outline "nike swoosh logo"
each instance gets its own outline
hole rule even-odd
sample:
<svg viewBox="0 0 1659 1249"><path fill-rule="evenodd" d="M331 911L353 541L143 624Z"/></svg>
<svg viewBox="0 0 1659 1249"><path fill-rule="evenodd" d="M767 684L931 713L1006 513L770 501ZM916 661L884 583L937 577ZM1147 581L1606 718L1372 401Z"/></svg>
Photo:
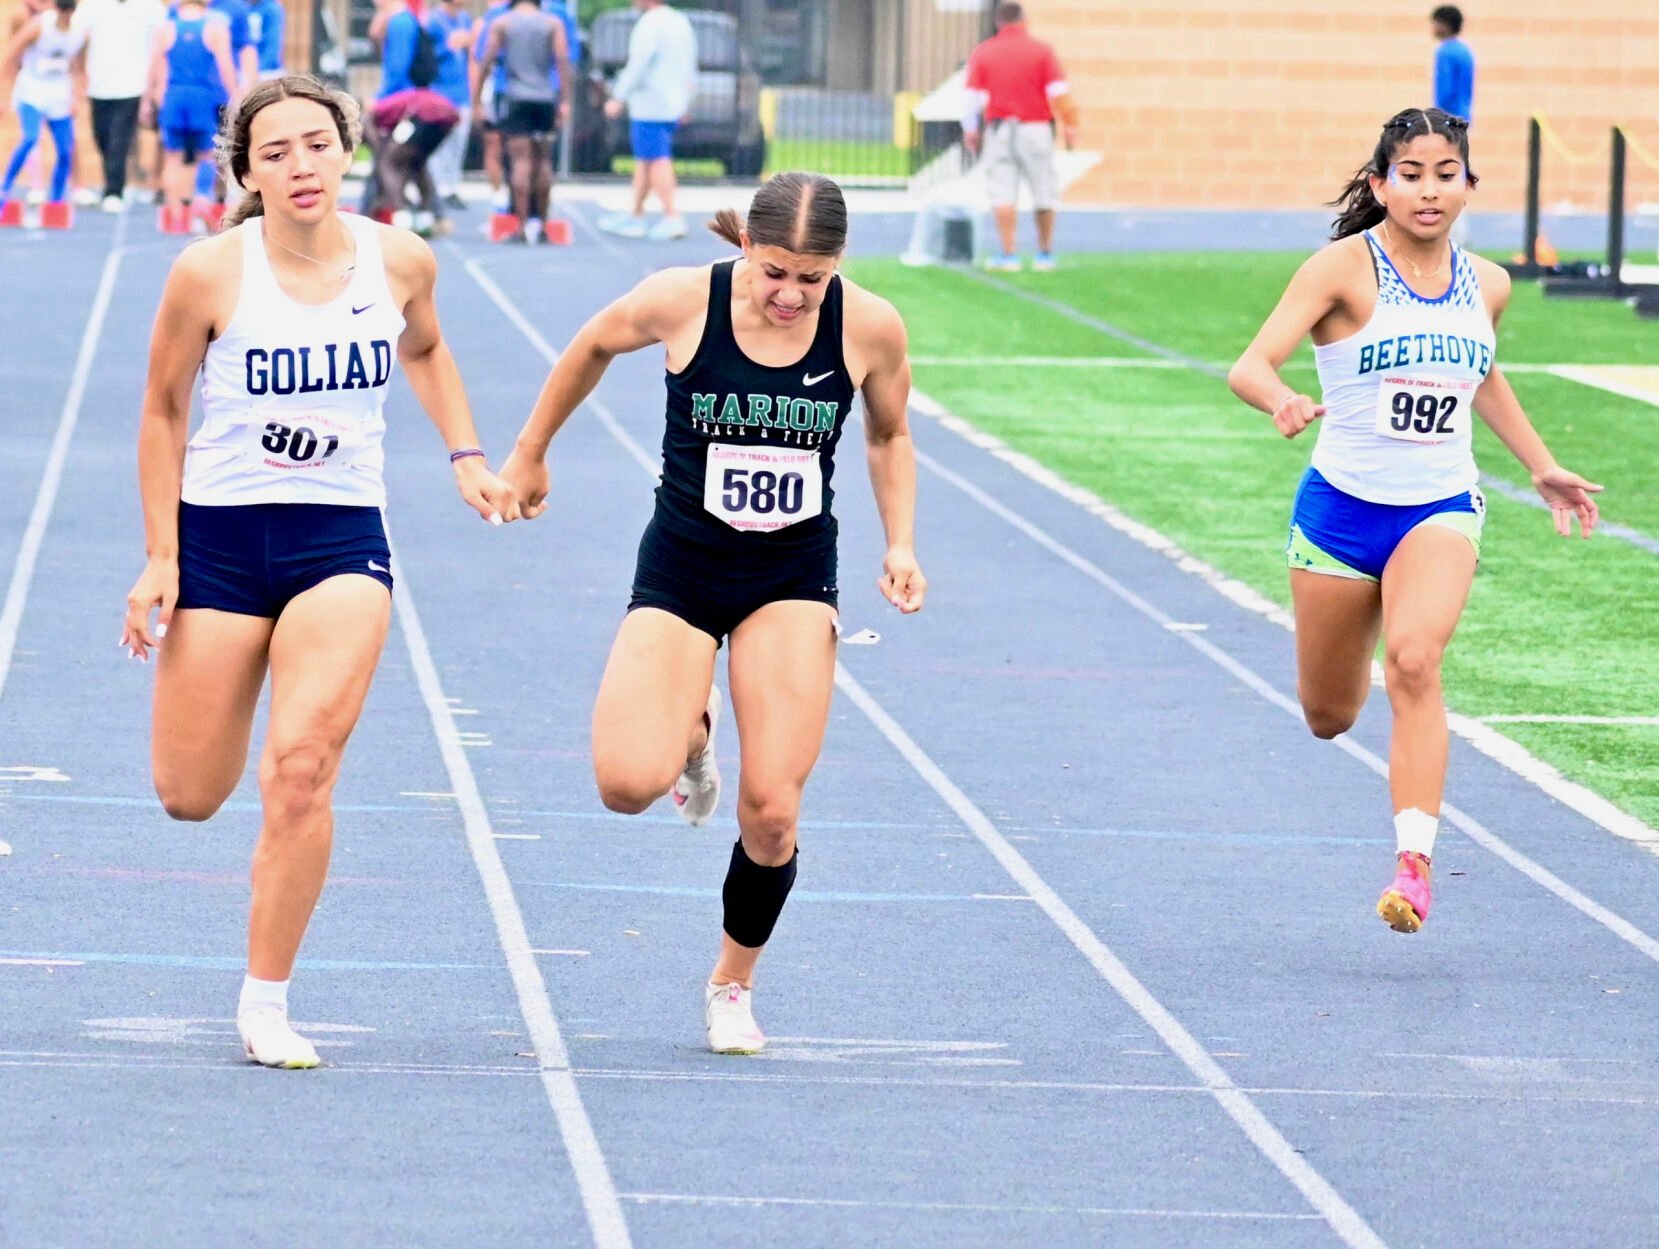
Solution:
<svg viewBox="0 0 1659 1249"><path fill-rule="evenodd" d="M352 311L352 315L358 315L365 311L369 308L374 306L374 300L370 303L359 307L353 306Z"/></svg>
<svg viewBox="0 0 1659 1249"><path fill-rule="evenodd" d="M386 573L390 570L381 566L373 560L368 560L368 566L371 571Z"/></svg>
<svg viewBox="0 0 1659 1249"><path fill-rule="evenodd" d="M803 375L803 385L810 387L823 380L833 375L833 370L815 376L809 375Z"/></svg>

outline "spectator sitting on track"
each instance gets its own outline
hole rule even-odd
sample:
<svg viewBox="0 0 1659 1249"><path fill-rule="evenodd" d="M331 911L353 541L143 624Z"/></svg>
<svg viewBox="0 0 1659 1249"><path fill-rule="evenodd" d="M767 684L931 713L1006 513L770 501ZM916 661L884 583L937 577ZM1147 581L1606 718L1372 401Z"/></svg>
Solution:
<svg viewBox="0 0 1659 1249"><path fill-rule="evenodd" d="M1001 253L988 267L1002 271L1018 271L1021 266L1015 252L1018 188L1022 175L1031 189L1039 242L1032 269L1045 272L1054 268L1052 244L1058 188L1054 160L1055 120L1059 120L1068 149L1076 142L1077 110L1053 48L1029 36L1021 4L1001 3L994 14L998 33L978 46L968 60L965 85L974 104L963 120L964 144L972 154L983 152L986 185L1001 242ZM987 128L982 142L980 128L981 110Z"/></svg>
<svg viewBox="0 0 1659 1249"><path fill-rule="evenodd" d="M379 208L392 213L393 224L409 225L404 187L413 179L419 191L421 213L430 215L430 223L423 218L413 221L418 233L428 236L445 236L453 230L429 169L430 158L460 121L460 112L446 97L430 87L413 87L376 101L366 113L363 135L374 153L374 180L381 196Z"/></svg>

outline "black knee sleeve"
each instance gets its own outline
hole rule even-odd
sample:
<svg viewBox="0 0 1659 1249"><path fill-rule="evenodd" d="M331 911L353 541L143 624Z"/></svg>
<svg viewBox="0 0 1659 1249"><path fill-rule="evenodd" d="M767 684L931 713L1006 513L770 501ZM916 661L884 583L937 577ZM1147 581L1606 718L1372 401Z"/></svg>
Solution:
<svg viewBox="0 0 1659 1249"><path fill-rule="evenodd" d="M734 846L722 893L724 910L723 929L733 941L747 948L759 948L767 943L796 878L798 851L782 866L760 866L747 857L740 838Z"/></svg>

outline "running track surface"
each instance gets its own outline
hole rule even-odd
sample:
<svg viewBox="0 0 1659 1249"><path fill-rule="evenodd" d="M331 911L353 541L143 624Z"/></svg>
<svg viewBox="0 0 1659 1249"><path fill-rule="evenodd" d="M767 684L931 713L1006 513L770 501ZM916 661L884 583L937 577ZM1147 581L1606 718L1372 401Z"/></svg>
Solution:
<svg viewBox="0 0 1659 1249"><path fill-rule="evenodd" d="M116 651L122 600L143 556L132 448L150 321L176 242L88 216L72 236L0 236L5 434L0 450L0 538L14 616L1 619L4 837L15 851L0 863L0 1237L6 1246L372 1245L429 1246L1485 1246L1649 1243L1659 1225L1658 864L1472 751L1456 750L1450 798L1504 848L1443 831L1432 922L1414 939L1387 932L1371 911L1393 861L1384 783L1360 756L1308 737L1283 702L1295 684L1287 635L932 421L920 416L920 554L933 586L923 615L900 621L874 591L882 545L853 430L841 463L843 622L883 633L879 646L849 647L824 754L805 799L800 882L763 964L755 1004L772 1046L761 1059L719 1059L701 1050L701 983L715 948L731 809L695 833L663 807L626 821L598 806L586 756L589 711L652 498L646 470L663 422L659 358L624 358L555 445L553 506L537 523L489 530L455 498L439 443L404 388L393 397L387 461L400 593L397 621L340 783L334 871L305 947L292 1001L329 1065L308 1075L246 1067L232 1033L257 808L251 782L210 825L170 824L147 783L150 671ZM650 264L717 255L711 242L669 250L601 244L584 208L575 248L511 250L467 239L439 246L441 312L488 447L503 455L546 374L536 336L555 348ZM1387 711L1378 695L1350 740L1386 752ZM88 348L82 333L103 283L108 317Z"/></svg>

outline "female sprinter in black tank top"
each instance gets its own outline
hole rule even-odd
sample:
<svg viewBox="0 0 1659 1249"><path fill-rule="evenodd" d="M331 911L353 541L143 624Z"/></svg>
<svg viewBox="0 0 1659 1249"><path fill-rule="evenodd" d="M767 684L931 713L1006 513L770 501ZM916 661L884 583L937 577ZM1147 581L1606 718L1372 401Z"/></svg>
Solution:
<svg viewBox="0 0 1659 1249"><path fill-rule="evenodd" d="M837 592L832 479L834 455L855 392L863 393L868 465L888 544L880 588L905 614L921 610L926 587L912 548L916 466L906 418L910 375L904 324L891 305L836 275L846 235L846 209L838 186L817 174L776 175L755 194L746 224L728 211L712 227L745 253L734 262L657 272L587 323L555 367L502 473L532 518L544 510L549 481L545 457L554 434L597 385L612 357L661 342L666 350L668 409L655 514L641 543L630 609L613 646L594 713L593 760L602 800L613 810L637 814L671 791L682 816L697 826L711 817L720 790L713 741L721 701L713 683L716 650L730 636L730 686L740 737L739 827L723 891L725 940L704 994L709 1047L719 1053L755 1053L765 1045L748 1001L754 970L794 881L800 796L822 745L834 683Z"/></svg>

